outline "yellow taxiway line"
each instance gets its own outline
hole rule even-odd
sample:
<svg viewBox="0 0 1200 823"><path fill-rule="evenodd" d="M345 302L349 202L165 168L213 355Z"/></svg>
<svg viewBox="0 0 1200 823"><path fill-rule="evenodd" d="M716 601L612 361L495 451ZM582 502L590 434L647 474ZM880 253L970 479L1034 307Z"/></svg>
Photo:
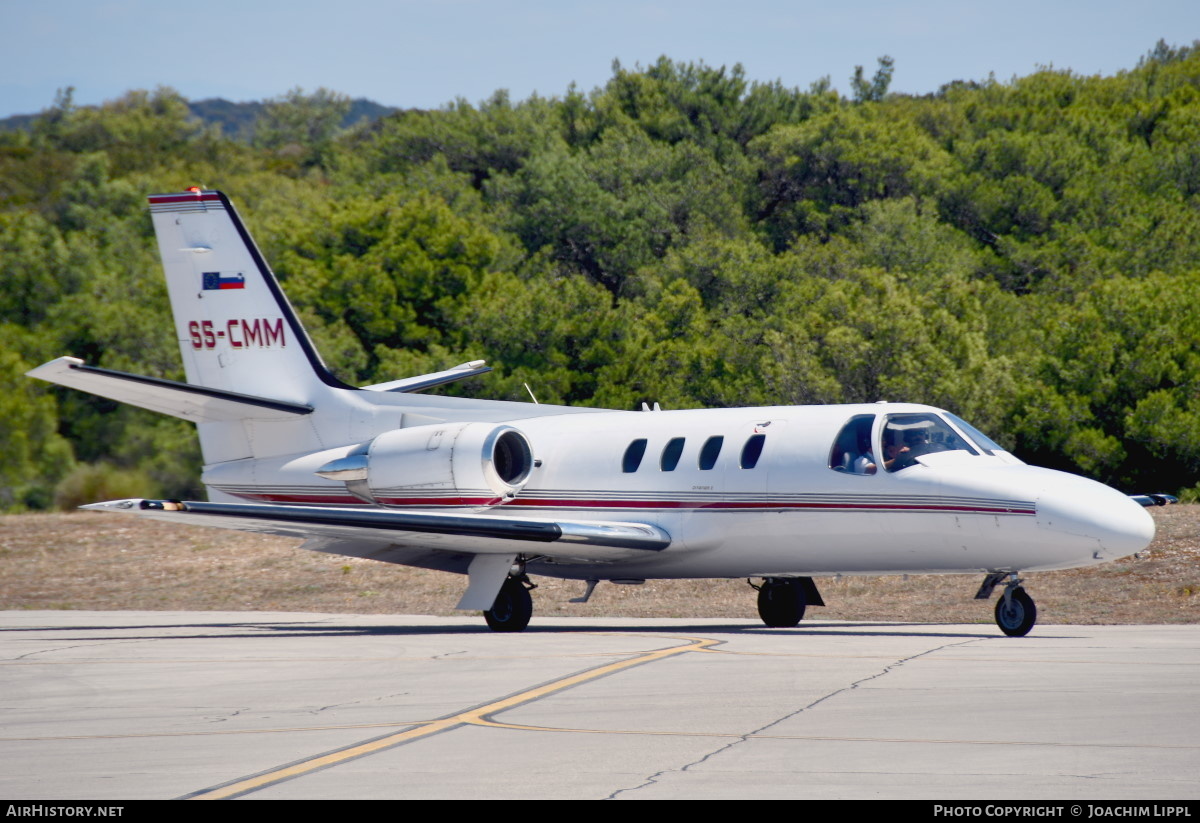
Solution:
<svg viewBox="0 0 1200 823"><path fill-rule="evenodd" d="M581 672L448 717L430 721L404 731L350 746L188 796L187 799L227 799L237 797L277 783L463 725L491 725L488 716L541 698L547 695L626 669L685 653L702 651L723 641L712 639L687 637L684 644L650 652Z"/></svg>

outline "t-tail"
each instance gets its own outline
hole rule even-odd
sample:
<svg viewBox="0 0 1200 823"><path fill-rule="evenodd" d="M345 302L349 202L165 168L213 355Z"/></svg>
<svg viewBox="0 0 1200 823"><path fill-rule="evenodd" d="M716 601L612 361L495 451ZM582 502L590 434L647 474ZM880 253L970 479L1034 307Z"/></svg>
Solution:
<svg viewBox="0 0 1200 823"><path fill-rule="evenodd" d="M322 361L282 290L228 198L222 192L194 189L184 193L150 196L149 202L172 307L175 328L188 384L229 392L268 397L281 401L312 405L326 395L328 388L353 389L333 376Z"/></svg>
<svg viewBox="0 0 1200 823"><path fill-rule="evenodd" d="M342 382L327 368L230 200L221 192L194 188L184 192L149 196L149 204L169 293L174 328L186 374L186 383L104 369L71 357L61 357L28 372L30 376L195 422L206 467L243 460L281 457L365 442L392 429L459 420L498 420L583 410L416 394L432 387L491 371L478 360L436 372L358 388Z"/></svg>
<svg viewBox="0 0 1200 823"><path fill-rule="evenodd" d="M89 365L73 357L61 357L31 371L28 375L195 422L205 464L266 457L325 447L330 439L344 442L359 432L335 431L313 418L352 417L359 391L334 377L321 359L235 209L223 193L196 189L148 197L172 309L174 333L179 343L187 383L124 373ZM361 434L370 435L374 426L364 426ZM401 418L397 412L389 424L398 425Z"/></svg>

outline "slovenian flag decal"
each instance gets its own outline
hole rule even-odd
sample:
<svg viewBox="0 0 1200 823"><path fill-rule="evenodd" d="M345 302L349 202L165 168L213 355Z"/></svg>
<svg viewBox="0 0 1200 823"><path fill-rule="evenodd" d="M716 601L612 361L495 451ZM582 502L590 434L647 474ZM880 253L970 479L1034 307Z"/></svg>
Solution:
<svg viewBox="0 0 1200 823"><path fill-rule="evenodd" d="M244 289L245 285L245 277L243 273L229 274L223 274L219 272L202 272L202 290L215 290Z"/></svg>

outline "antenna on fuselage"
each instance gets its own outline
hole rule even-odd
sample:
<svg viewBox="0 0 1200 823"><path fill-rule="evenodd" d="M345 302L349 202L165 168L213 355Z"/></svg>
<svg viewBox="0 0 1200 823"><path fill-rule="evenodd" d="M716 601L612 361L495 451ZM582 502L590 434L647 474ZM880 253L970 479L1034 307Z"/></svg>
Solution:
<svg viewBox="0 0 1200 823"><path fill-rule="evenodd" d="M641 411L646 412L654 411L655 412L661 411L659 402L654 402L653 407L650 407L644 400L641 405Z"/></svg>
<svg viewBox="0 0 1200 823"><path fill-rule="evenodd" d="M539 404L534 395L527 382L523 384L530 396L534 404Z"/></svg>

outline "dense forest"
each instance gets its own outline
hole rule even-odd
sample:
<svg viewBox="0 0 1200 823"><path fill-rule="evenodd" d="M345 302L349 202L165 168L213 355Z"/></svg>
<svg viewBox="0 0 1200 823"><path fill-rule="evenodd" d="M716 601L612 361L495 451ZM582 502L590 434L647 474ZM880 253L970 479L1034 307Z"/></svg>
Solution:
<svg viewBox="0 0 1200 823"><path fill-rule="evenodd" d="M261 117L265 107L279 101L267 101L232 102L221 98L185 101L193 118L220 126L224 135L244 140L253 140L255 127ZM364 97L338 103L344 111L340 124L344 129L358 125L361 121L372 121L387 114L394 113L396 109L378 104ZM0 132L16 130L29 130L39 114L19 114L0 119ZM303 90L292 93L304 97Z"/></svg>
<svg viewBox="0 0 1200 823"><path fill-rule="evenodd" d="M135 91L99 107L75 107L67 91L24 130L0 133L0 331L0 510L38 509L117 494L195 496L200 457L190 425L24 378L26 369L65 353L108 368L183 379L145 197L194 185L223 189L234 200L335 373L349 383L376 383L485 358L496 372L445 391L522 401L529 383L540 401L633 410L646 400L670 408L894 400L928 403L955 411L1032 463L1079 472L1126 490L1200 493L1200 45L1176 47L1161 43L1135 67L1108 78L1049 69L1009 81L953 82L923 98L889 93L892 60L853 75L848 98L823 77L806 90L747 79L743 70L671 62L614 70L603 88L514 101L501 91L476 105L461 100L436 111L404 110L345 129L349 100L333 92L294 92L264 104L252 131L230 136L190 114L187 101L170 89Z"/></svg>

